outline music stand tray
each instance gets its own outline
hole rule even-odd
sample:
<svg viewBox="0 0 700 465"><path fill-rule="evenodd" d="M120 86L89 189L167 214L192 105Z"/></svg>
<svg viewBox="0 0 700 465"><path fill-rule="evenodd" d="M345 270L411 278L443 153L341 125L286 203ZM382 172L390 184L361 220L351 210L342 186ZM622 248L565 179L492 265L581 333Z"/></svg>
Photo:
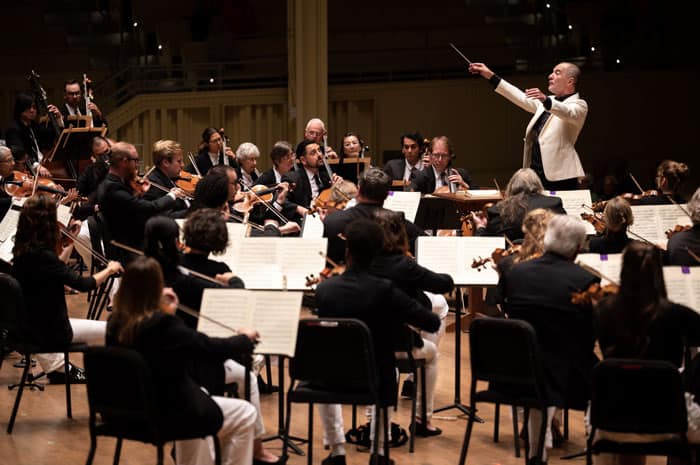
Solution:
<svg viewBox="0 0 700 465"><path fill-rule="evenodd" d="M93 137L98 136L104 137L107 131L105 126L98 128L77 128L72 126L63 130L49 155L47 161L51 162L55 161L60 162L65 162L71 169L73 175L77 181L78 174L73 163L74 161L90 159L92 149L90 143Z"/></svg>

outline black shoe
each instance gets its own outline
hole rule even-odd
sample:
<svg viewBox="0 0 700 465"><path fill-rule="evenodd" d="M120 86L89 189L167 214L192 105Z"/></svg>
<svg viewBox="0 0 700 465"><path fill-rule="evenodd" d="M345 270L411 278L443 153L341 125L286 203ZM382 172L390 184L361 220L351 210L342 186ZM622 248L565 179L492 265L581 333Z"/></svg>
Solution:
<svg viewBox="0 0 700 465"><path fill-rule="evenodd" d="M369 465L394 465L395 463L393 459L387 459L385 456L381 455L377 455L375 454L370 457Z"/></svg>
<svg viewBox="0 0 700 465"><path fill-rule="evenodd" d="M403 383L401 391L401 397L410 399L413 397L414 381L409 379L405 379Z"/></svg>
<svg viewBox="0 0 700 465"><path fill-rule="evenodd" d="M86 378L85 371L81 368L71 365L69 372L70 384L86 384ZM46 375L48 379L50 384L66 384L66 376L64 370L60 369L51 372Z"/></svg>
<svg viewBox="0 0 700 465"><path fill-rule="evenodd" d="M443 431L439 428L435 427L434 431L429 429L422 423L416 422L415 425L415 434L420 437L428 437L440 435Z"/></svg>
<svg viewBox="0 0 700 465"><path fill-rule="evenodd" d="M547 463L546 461L542 461L537 457L532 457L527 460L528 465L547 465Z"/></svg>
<svg viewBox="0 0 700 465"><path fill-rule="evenodd" d="M338 455L334 456L330 455L329 456L322 460L321 465L346 465L346 459L345 455Z"/></svg>
<svg viewBox="0 0 700 465"><path fill-rule="evenodd" d="M258 389L259 393L264 394L269 394L280 391L279 390L279 388L280 387L265 383L261 375L258 375L257 379L258 385Z"/></svg>

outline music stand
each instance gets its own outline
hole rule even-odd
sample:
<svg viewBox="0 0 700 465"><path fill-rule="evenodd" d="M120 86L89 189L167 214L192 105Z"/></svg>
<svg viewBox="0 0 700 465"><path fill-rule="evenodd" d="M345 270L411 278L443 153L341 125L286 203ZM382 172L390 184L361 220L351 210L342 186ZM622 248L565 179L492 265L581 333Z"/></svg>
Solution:
<svg viewBox="0 0 700 465"><path fill-rule="evenodd" d="M440 229L459 229L460 225L460 211L456 202L450 199L446 199L433 196L425 196L421 198L414 223L424 229L429 229L434 232Z"/></svg>
<svg viewBox="0 0 700 465"><path fill-rule="evenodd" d="M70 175L77 181L78 173L72 161L86 160L90 159L92 149L90 145L91 140L96 136L100 136L104 137L107 131L105 126L98 128L79 128L70 126L62 131L51 152L47 157L47 161L64 161L68 167Z"/></svg>

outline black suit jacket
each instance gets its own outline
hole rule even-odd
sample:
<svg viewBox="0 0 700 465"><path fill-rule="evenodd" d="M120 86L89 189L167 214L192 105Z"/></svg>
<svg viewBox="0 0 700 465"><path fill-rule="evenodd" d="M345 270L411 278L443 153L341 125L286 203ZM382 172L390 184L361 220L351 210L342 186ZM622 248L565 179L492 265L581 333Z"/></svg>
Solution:
<svg viewBox="0 0 700 465"><path fill-rule="evenodd" d="M477 235L497 236L504 235L512 241L524 238L524 235L521 228L524 217L529 211L539 208L548 209L557 214L566 214L560 197L551 197L540 194L536 194L525 199L526 207L515 219L508 222L504 222L500 214L500 203L497 204L487 209L488 222L486 228L477 230Z"/></svg>
<svg viewBox="0 0 700 465"><path fill-rule="evenodd" d="M281 180L296 184L294 190L289 192L286 199L293 204L295 209L298 204L306 208L310 207L312 199L312 191L310 182L305 169L301 169L288 172L284 174ZM330 187L332 185L329 177L325 170L319 170L319 176L321 183L319 190L319 192Z"/></svg>
<svg viewBox="0 0 700 465"><path fill-rule="evenodd" d="M207 149L199 151L195 159L198 168L202 176L206 175L213 165L209 156ZM229 165L235 169L240 173L240 171L237 164L233 158L229 156ZM185 170L190 173L196 174L197 172L191 163L186 166ZM219 152L219 159L218 164L223 164L223 154Z"/></svg>
<svg viewBox="0 0 700 465"><path fill-rule="evenodd" d="M277 183L273 169L271 168L261 173L255 183L256 185L261 184L259 185L271 186Z"/></svg>
<svg viewBox="0 0 700 465"><path fill-rule="evenodd" d="M65 102L60 106L60 110L63 118L64 128L68 128L71 124L74 127L85 127L84 122L77 126L76 121L69 121L70 114ZM108 125L105 117L99 118L93 111L92 116L93 127L97 128ZM85 100L81 99L78 106L81 115L87 115Z"/></svg>
<svg viewBox="0 0 700 465"><path fill-rule="evenodd" d="M357 204L356 206L327 215L324 221L324 232L323 236L328 238L328 245L327 256L339 264L345 261L345 241L341 239L338 235L344 233L346 226L357 219L364 218L371 218L375 211L384 208L380 205L368 204ZM404 224L409 238L409 244L413 253L415 250L415 239L419 236L425 235L423 230L409 221L405 220Z"/></svg>
<svg viewBox="0 0 700 465"><path fill-rule="evenodd" d="M423 170L418 172L411 183L411 189L414 191L418 191L424 194L432 194L436 189L436 185L435 178L432 166L428 165ZM464 168L451 168L456 169L462 178L472 189L477 187L474 183L469 173Z"/></svg>
<svg viewBox="0 0 700 465"><path fill-rule="evenodd" d="M387 161L382 170L387 173L391 178L392 181L397 180L403 180L404 173L405 169L405 158L398 158Z"/></svg>
<svg viewBox="0 0 700 465"><path fill-rule="evenodd" d="M597 359L593 352L594 344L591 307L571 304L571 294L585 289L599 279L572 262L552 253L546 253L541 257L516 264L509 272L501 276L501 286L504 291L504 309L509 317L527 321L534 327L544 360L544 369L549 405L584 408L589 397L590 373Z"/></svg>
<svg viewBox="0 0 700 465"><path fill-rule="evenodd" d="M99 188L97 198L101 214L112 239L140 250L143 248L143 238L145 222L151 217L173 208L176 200L167 195L155 200L150 201L134 196L130 187L125 184L121 178L109 172ZM110 256L123 256L123 254L118 254L110 247Z"/></svg>
<svg viewBox="0 0 700 465"><path fill-rule="evenodd" d="M30 127L15 119L9 124L5 134L6 144L9 148L17 147L22 149L26 152L31 163L38 162L39 160L35 144L32 140L30 132ZM51 126L32 122L31 127L38 144L42 151L46 151L54 146L56 139L56 134Z"/></svg>
<svg viewBox="0 0 700 465"><path fill-rule="evenodd" d="M669 240L667 246L668 264L676 266L700 266L700 264L689 254L687 249L693 251L696 255L700 255L700 225L695 225L690 230L674 234Z"/></svg>
<svg viewBox="0 0 700 465"><path fill-rule="evenodd" d="M63 345L69 343L72 339L73 335L66 306L64 285L83 292L95 289L96 283L93 277L83 277L74 272L64 263L60 260L54 251L45 248L31 251L14 258L13 263L13 274L19 283L23 291L25 306L25 313L21 323L27 336L27 342L38 344L45 347L49 345Z"/></svg>
<svg viewBox="0 0 700 465"><path fill-rule="evenodd" d="M148 176L149 180L162 186L169 189L177 186L175 182L171 179L163 172L159 168L155 168ZM182 199L176 199L174 206L162 213L173 218L184 218L189 208L186 202ZM152 185L143 196L143 199L151 201L161 198L168 193Z"/></svg>
<svg viewBox="0 0 700 465"><path fill-rule="evenodd" d="M253 343L244 335L225 338L211 338L188 327L176 316L157 312L150 317L142 321L137 328L134 343L130 346L143 356L150 368L156 389L159 394L155 400L157 412L163 421L162 428L169 433L178 433L196 436L199 432L221 427L223 420L222 412L218 406L191 376L190 366L202 363L217 363L223 367L224 360L245 353L252 353ZM111 322L108 327L107 345L116 345L116 325Z"/></svg>
<svg viewBox="0 0 700 465"><path fill-rule="evenodd" d="M371 332L380 379L380 395L384 405L393 405L396 401L396 383L394 349L396 341L390 335L399 327L407 323L430 332L437 331L440 325L439 317L409 297L387 280L374 276L367 272L359 272L351 268L341 275L329 279L321 283L316 290L316 301L319 317L356 318L364 322Z"/></svg>
<svg viewBox="0 0 700 465"><path fill-rule="evenodd" d="M588 253L607 254L621 253L623 250L631 240L627 235L625 229L614 233L610 232L606 232L602 234L591 238L588 244Z"/></svg>

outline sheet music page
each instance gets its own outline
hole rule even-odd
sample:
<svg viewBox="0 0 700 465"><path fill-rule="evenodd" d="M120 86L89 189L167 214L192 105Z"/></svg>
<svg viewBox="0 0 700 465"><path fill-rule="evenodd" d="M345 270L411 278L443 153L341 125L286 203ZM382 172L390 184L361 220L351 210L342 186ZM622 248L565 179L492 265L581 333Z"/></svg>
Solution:
<svg viewBox="0 0 700 465"><path fill-rule="evenodd" d="M310 239L304 238L278 238L274 240L278 249L278 253L280 268L282 272L287 278L287 289L292 290L303 290L307 289L306 282L306 277L311 274L317 275L325 266L325 255L327 248L327 238Z"/></svg>
<svg viewBox="0 0 700 465"><path fill-rule="evenodd" d="M62 224L67 228L69 224L72 216L72 214L70 207L66 205L59 204L57 207L57 221Z"/></svg>
<svg viewBox="0 0 700 465"><path fill-rule="evenodd" d="M383 204L383 208L404 213L405 219L411 222L414 222L419 206L421 196L421 192L390 191Z"/></svg>
<svg viewBox="0 0 700 465"><path fill-rule="evenodd" d="M257 329L261 334L260 342L255 349L255 353L264 354L282 354L290 357L294 357L303 292L269 291L249 291L255 294L252 303L252 328Z"/></svg>
<svg viewBox="0 0 700 465"><path fill-rule="evenodd" d="M418 263L423 266L435 272L450 274L457 285L464 285L485 286L498 284L498 273L489 265L480 269L471 268L474 259L490 257L495 248L505 248L505 239L501 237L418 237L416 250Z"/></svg>
<svg viewBox="0 0 700 465"><path fill-rule="evenodd" d="M575 261L579 261L591 267L610 279L615 280L615 284L620 284L620 275L622 263L622 254L603 254L587 253L585 254L579 254ZM601 281L601 285L605 285L611 282L607 279L603 278Z"/></svg>
<svg viewBox="0 0 700 465"><path fill-rule="evenodd" d="M664 279L669 300L676 303L682 304L700 313L700 269L692 267L670 266L664 266L663 271Z"/></svg>
<svg viewBox="0 0 700 465"><path fill-rule="evenodd" d="M248 227L247 225L240 223L230 222L226 222L226 227L228 232L229 240L229 244L230 244L239 239L245 238Z"/></svg>
<svg viewBox="0 0 700 465"><path fill-rule="evenodd" d="M563 206L566 211L567 215L576 217L579 220L586 226L586 234L591 235L597 234L596 233L594 226L581 218L581 213L591 213L591 210L582 206L585 205L591 208L592 202L590 190L586 189L580 190L556 191L543 191L543 195L554 196L562 199Z"/></svg>
<svg viewBox="0 0 700 465"><path fill-rule="evenodd" d="M5 241L0 244L0 260L4 261L8 263L12 263L14 256L12 251L14 247L14 233Z"/></svg>
<svg viewBox="0 0 700 465"><path fill-rule="evenodd" d="M206 288L203 293L200 309L200 314L217 321L235 330L243 327L248 328L252 328L252 317L251 312L252 304L250 300L252 296L249 291L242 289L234 289ZM228 329L214 323L200 316L198 320L197 330L211 337L229 337L235 334Z"/></svg>
<svg viewBox="0 0 700 465"><path fill-rule="evenodd" d="M493 189L475 189L471 190L466 190L467 194L471 197L495 197L501 195L500 191Z"/></svg>
<svg viewBox="0 0 700 465"><path fill-rule="evenodd" d="M691 224L690 219L684 215L678 205L668 204L670 205L643 205L631 206L634 218L634 223L630 226L629 230L634 233L655 244L660 244L665 246L668 240L665 234L665 230L672 229L677 224ZM685 204L680 206L686 208ZM634 239L634 235L630 235Z"/></svg>
<svg viewBox="0 0 700 465"><path fill-rule="evenodd" d="M324 226L319 214L316 213L312 215L306 215L304 221L302 233L301 237L306 239L307 238L312 239L323 238Z"/></svg>
<svg viewBox="0 0 700 465"><path fill-rule="evenodd" d="M10 208L7 212L5 216L0 223L0 243L6 242L9 238L15 234L20 214L20 211Z"/></svg>

